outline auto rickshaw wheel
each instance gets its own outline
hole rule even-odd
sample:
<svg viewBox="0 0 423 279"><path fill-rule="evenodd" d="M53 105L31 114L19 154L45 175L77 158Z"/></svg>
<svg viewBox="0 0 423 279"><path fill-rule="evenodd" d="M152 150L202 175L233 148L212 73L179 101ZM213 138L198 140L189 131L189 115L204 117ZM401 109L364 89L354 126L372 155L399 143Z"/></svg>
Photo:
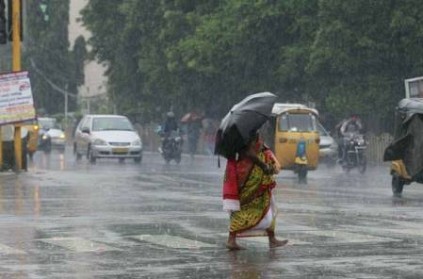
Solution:
<svg viewBox="0 0 423 279"><path fill-rule="evenodd" d="M306 165L299 165L298 168L298 178L300 183L306 182L307 174L308 170Z"/></svg>
<svg viewBox="0 0 423 279"><path fill-rule="evenodd" d="M393 173L392 176L392 191L394 196L401 196L405 183L397 173Z"/></svg>

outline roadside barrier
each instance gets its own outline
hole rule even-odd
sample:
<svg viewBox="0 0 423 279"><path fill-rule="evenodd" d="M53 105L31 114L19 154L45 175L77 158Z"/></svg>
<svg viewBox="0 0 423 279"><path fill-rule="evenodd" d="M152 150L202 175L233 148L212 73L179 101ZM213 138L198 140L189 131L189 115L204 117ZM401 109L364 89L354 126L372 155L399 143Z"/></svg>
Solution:
<svg viewBox="0 0 423 279"><path fill-rule="evenodd" d="M385 150L388 145L392 142L393 138L390 134L386 133L384 133L379 135L369 134L365 135L368 142L367 155L368 162L370 162L374 164L383 164L383 155Z"/></svg>

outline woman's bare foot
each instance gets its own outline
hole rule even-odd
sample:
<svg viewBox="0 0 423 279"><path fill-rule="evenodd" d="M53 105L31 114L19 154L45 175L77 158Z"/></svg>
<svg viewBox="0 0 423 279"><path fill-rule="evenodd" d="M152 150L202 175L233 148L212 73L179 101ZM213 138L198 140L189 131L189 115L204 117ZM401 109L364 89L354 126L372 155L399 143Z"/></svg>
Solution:
<svg viewBox="0 0 423 279"><path fill-rule="evenodd" d="M230 231L228 239L226 246L229 250L234 251L239 250L243 250L244 248L240 246L236 243L236 233Z"/></svg>
<svg viewBox="0 0 423 279"><path fill-rule="evenodd" d="M286 245L288 242L288 240L278 240L275 238L271 239L269 239L269 247L272 248L282 247Z"/></svg>
<svg viewBox="0 0 423 279"><path fill-rule="evenodd" d="M232 251L242 250L246 249L244 247L240 246L236 243L233 242L233 243L228 242L226 245L227 248Z"/></svg>

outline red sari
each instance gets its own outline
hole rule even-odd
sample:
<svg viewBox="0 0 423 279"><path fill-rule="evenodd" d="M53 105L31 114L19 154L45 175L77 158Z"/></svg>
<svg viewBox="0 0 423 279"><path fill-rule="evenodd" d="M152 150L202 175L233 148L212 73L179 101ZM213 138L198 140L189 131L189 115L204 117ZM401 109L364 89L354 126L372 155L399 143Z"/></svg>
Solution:
<svg viewBox="0 0 423 279"><path fill-rule="evenodd" d="M276 207L273 201L272 190L276 186L274 175L266 174L261 167L254 163L250 158L241 156L238 160L230 159L227 163L223 191L224 209L230 212L230 225L229 230L238 234L244 233L251 230L256 231L274 229L276 213ZM257 158L266 164L277 165L277 163L272 152L268 149L258 151Z"/></svg>

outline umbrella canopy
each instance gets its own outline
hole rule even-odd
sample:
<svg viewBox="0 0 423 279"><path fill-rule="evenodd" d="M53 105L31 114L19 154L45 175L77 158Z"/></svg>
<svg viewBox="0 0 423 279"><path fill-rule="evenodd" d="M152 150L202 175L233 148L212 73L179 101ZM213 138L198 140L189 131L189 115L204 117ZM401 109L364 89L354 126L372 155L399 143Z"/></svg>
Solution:
<svg viewBox="0 0 423 279"><path fill-rule="evenodd" d="M216 135L215 153L223 156L227 158L233 157L238 152L245 147L252 137L257 131L268 119L271 115L273 106L277 98L274 94L267 92L253 94L248 96L240 102L234 105L226 116L222 120Z"/></svg>
<svg viewBox="0 0 423 279"><path fill-rule="evenodd" d="M199 114L195 112L190 112L188 113L187 113L182 117L180 121L183 123L195 122L196 121L201 120L202 116Z"/></svg>

